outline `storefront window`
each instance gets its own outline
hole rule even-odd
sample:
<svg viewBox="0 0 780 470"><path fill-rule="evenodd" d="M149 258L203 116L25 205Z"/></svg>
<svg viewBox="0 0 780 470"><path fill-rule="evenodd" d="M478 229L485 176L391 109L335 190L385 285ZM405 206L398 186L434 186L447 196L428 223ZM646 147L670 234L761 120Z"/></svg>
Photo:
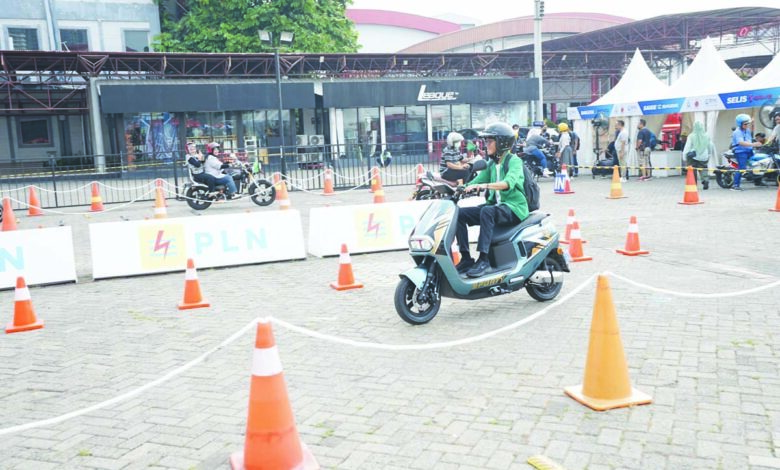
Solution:
<svg viewBox="0 0 780 470"><path fill-rule="evenodd" d="M471 128L471 108L469 104L461 104L457 105L452 105L451 109L452 123L452 129L457 131L464 129Z"/></svg>
<svg viewBox="0 0 780 470"><path fill-rule="evenodd" d="M124 114L125 138L126 151L129 157L136 162L141 161L172 161L180 147L178 137L178 130L179 122L174 113L141 113L139 114Z"/></svg>
<svg viewBox="0 0 780 470"><path fill-rule="evenodd" d="M478 129L483 129L492 124L498 122L502 122L511 125L517 123L526 122L527 119L522 119L522 112L520 103L498 103L496 104L475 104L471 106L471 111L472 127Z"/></svg>
<svg viewBox="0 0 780 470"><path fill-rule="evenodd" d="M431 108L431 115L432 137L434 141L440 141L445 140L448 133L453 130L451 115L451 105L433 105Z"/></svg>
<svg viewBox="0 0 780 470"><path fill-rule="evenodd" d="M387 143L391 153L406 154L425 152L427 139L427 127L426 110L425 106L411 106L407 107L385 107L385 126Z"/></svg>
<svg viewBox="0 0 780 470"><path fill-rule="evenodd" d="M406 108L406 120L407 142L412 144L410 152L417 153L422 153L426 152L428 139L426 110L426 106L411 106Z"/></svg>
<svg viewBox="0 0 780 470"><path fill-rule="evenodd" d="M379 108L359 108L358 111L359 142L362 147L362 151L363 155L370 158L378 156L381 150L380 141Z"/></svg>

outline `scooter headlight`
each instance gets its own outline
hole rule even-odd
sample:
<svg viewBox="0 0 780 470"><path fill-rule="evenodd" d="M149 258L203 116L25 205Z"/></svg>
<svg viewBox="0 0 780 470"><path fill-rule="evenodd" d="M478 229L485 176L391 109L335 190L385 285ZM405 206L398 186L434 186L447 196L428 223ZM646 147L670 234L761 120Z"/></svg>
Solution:
<svg viewBox="0 0 780 470"><path fill-rule="evenodd" d="M429 252L433 249L434 245L434 240L427 236L415 236L410 238L408 243L410 251L423 252Z"/></svg>

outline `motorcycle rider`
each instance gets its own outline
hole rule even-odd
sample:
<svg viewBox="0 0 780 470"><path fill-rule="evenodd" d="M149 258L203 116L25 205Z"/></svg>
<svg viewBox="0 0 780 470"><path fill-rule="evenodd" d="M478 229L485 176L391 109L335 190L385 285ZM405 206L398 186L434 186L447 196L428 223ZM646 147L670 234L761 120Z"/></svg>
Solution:
<svg viewBox="0 0 780 470"><path fill-rule="evenodd" d="M752 122L752 118L746 114L738 114L735 120L736 128L732 133L731 145L733 149L734 156L737 160L739 170L746 169L748 159L753 155L753 148L760 147L762 144L758 142L753 142L751 131L749 126ZM740 171L736 171L734 175L734 182L731 189L735 191L743 191L740 184L742 175ZM758 177L755 182L756 186L764 185Z"/></svg>
<svg viewBox="0 0 780 470"><path fill-rule="evenodd" d="M544 123L540 121L535 121L531 124L533 127L528 132L524 149L523 151L527 154L533 155L539 161L540 165L543 169L543 176L546 177L551 175L551 173L547 167L547 160L545 154L540 150L549 146L550 141L542 136L542 130L544 126Z"/></svg>
<svg viewBox="0 0 780 470"><path fill-rule="evenodd" d="M442 178L448 181L455 182L459 180L468 181L471 174L471 169L470 162L473 160L464 156L461 152L461 147L464 137L460 133L454 132L450 132L447 136L447 146L442 153L440 165L440 174Z"/></svg>
<svg viewBox="0 0 780 470"><path fill-rule="evenodd" d="M235 183L232 177L223 173L223 169L229 168L229 163L223 163L217 156L220 146L216 142L207 143L207 156L204 164L205 172L215 178L215 184L225 185L227 190L227 198L230 199L234 196L237 190Z"/></svg>
<svg viewBox="0 0 780 470"><path fill-rule="evenodd" d="M490 267L488 256L495 226L517 225L529 215L528 205L523 189L524 182L523 161L518 157L510 158L512 146L515 140L515 136L510 125L503 123L496 123L489 126L481 135L486 139L487 153L490 158L487 168L466 186L466 191L489 190L486 204L475 207L464 207L459 210L456 237L463 258L457 267L459 273L465 272L470 277L479 277ZM469 252L468 226L480 225L480 233L477 246L479 257L475 264ZM503 174L503 163L505 158L509 158L506 174Z"/></svg>
<svg viewBox="0 0 780 470"><path fill-rule="evenodd" d="M197 150L195 142L187 142L187 153L186 157L188 166L194 181L208 186L208 191L213 193L215 185L215 179L212 175L205 173L204 157L200 150Z"/></svg>

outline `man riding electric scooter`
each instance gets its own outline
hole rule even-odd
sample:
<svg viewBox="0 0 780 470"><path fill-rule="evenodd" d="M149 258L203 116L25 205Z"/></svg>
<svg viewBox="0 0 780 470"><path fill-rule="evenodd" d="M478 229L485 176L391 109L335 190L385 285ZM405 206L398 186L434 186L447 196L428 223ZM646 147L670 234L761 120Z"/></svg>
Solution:
<svg viewBox="0 0 780 470"><path fill-rule="evenodd" d="M522 160L512 155L510 151L516 139L514 132L508 124L497 123L488 127L481 135L486 141L487 153L490 158L487 168L466 186L466 191L488 190L487 203L476 207L462 207L458 215L456 238L462 254L462 260L457 266L458 272L466 272L468 277L479 277L490 267L488 255L493 235L493 231L496 226L516 226L529 215L527 200L523 191L524 176ZM475 264L469 252L468 226L480 225L480 233L477 246L479 257ZM508 157L508 165L503 164Z"/></svg>

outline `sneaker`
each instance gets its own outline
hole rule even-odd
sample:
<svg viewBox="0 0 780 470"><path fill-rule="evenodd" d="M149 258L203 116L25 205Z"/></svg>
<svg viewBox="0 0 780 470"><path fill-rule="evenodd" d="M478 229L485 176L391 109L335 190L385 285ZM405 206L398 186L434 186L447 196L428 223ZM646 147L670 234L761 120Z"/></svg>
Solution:
<svg viewBox="0 0 780 470"><path fill-rule="evenodd" d="M744 190L740 187L738 186L734 186L731 188L729 188L733 191L742 191Z"/></svg>
<svg viewBox="0 0 780 470"><path fill-rule="evenodd" d="M621 178L621 182L623 183L627 183L628 181L628 179L626 178Z"/></svg>
<svg viewBox="0 0 780 470"><path fill-rule="evenodd" d="M549 169L545 168L544 170L543 168L542 176L547 177L551 176L552 174Z"/></svg>
<svg viewBox="0 0 780 470"><path fill-rule="evenodd" d="M456 265L456 269L459 274L465 273L467 271L475 264L474 259L470 255L466 256L462 254L462 258L460 262Z"/></svg>
<svg viewBox="0 0 780 470"><path fill-rule="evenodd" d="M709 186L709 181L705 180L701 182L703 183L702 184L703 190L708 190Z"/></svg>
<svg viewBox="0 0 780 470"><path fill-rule="evenodd" d="M467 271L467 276L471 278L476 278L481 276L489 269L490 265L487 259L482 259L477 261L477 262L472 268Z"/></svg>

